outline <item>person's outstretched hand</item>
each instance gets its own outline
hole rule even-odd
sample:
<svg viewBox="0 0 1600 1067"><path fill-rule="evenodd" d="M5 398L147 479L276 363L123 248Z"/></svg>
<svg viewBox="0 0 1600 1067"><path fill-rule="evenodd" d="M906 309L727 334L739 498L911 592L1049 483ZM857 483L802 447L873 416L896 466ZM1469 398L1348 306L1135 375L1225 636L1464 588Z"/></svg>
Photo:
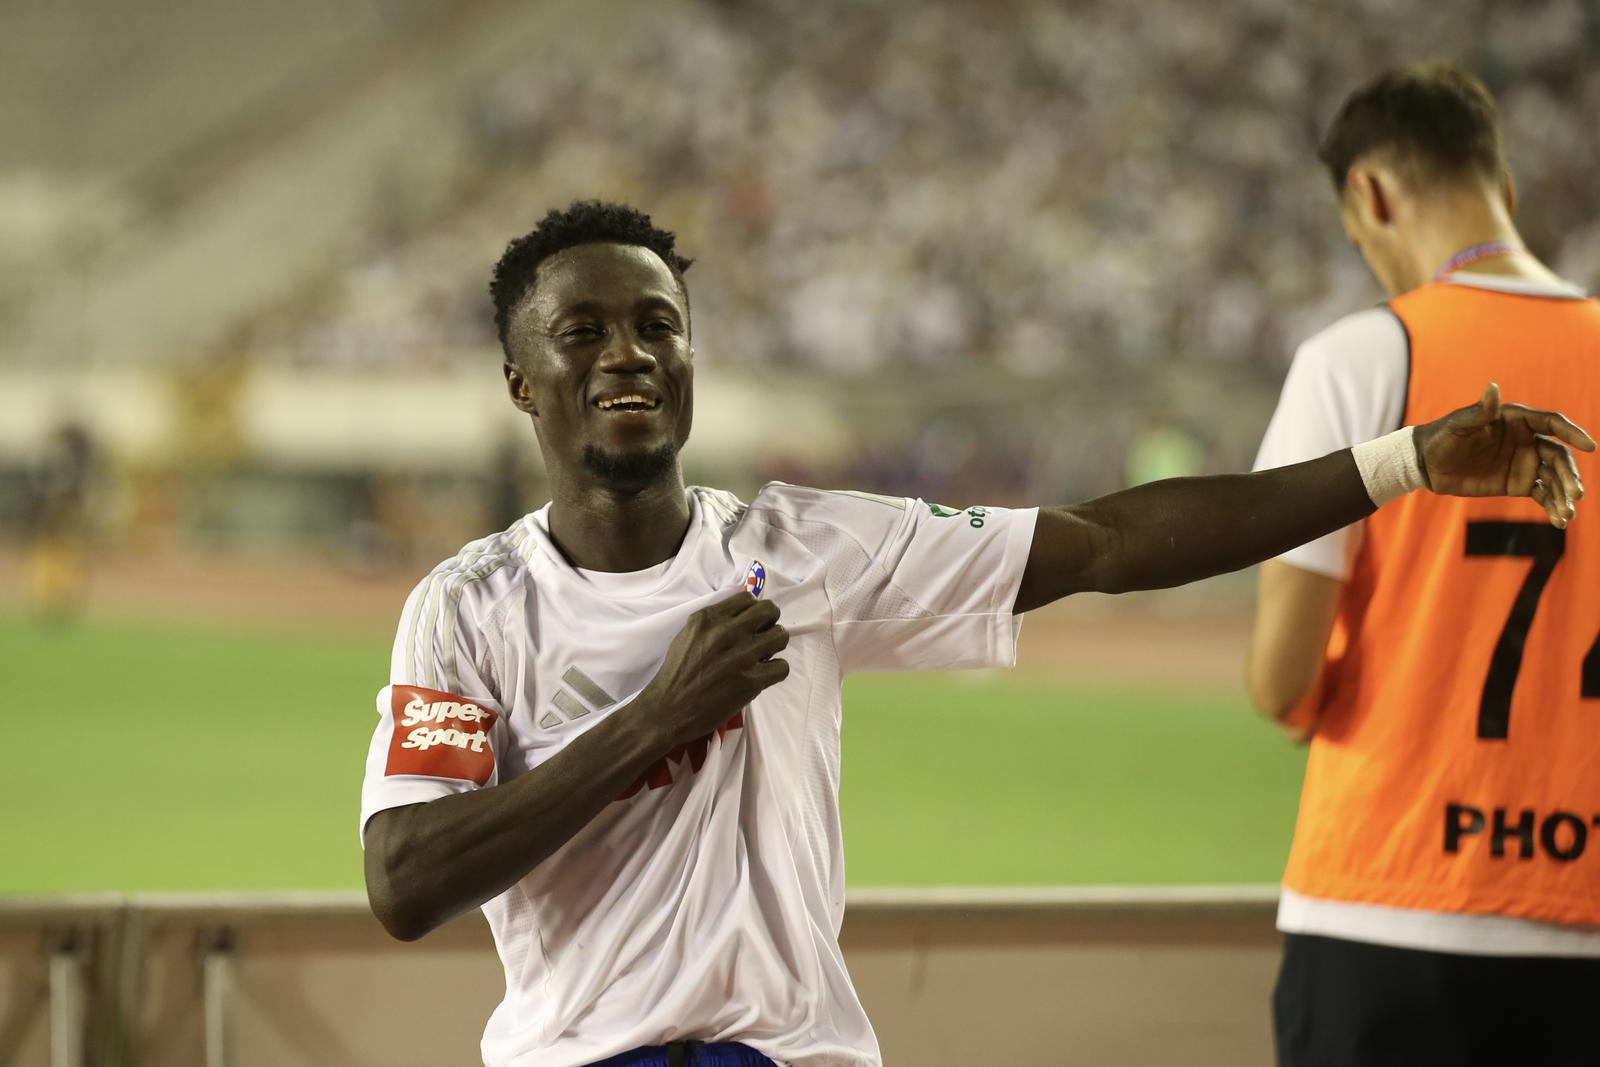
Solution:
<svg viewBox="0 0 1600 1067"><path fill-rule="evenodd" d="M1586 452L1594 451L1597 445L1587 432L1560 414L1501 402L1499 386L1490 382L1477 403L1416 427L1414 441L1426 486L1436 493L1459 496L1528 496L1544 507L1553 526L1564 528L1575 513L1575 504L1583 495L1583 487L1569 445Z"/></svg>

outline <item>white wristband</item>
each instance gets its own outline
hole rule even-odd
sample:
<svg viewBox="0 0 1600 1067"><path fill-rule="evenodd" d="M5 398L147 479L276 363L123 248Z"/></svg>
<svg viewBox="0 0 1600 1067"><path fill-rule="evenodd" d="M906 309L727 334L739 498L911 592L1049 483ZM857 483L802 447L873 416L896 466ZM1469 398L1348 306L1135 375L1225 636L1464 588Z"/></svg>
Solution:
<svg viewBox="0 0 1600 1067"><path fill-rule="evenodd" d="M1425 485L1414 442L1415 426L1407 426L1397 431L1356 445L1351 450L1369 497L1379 507Z"/></svg>

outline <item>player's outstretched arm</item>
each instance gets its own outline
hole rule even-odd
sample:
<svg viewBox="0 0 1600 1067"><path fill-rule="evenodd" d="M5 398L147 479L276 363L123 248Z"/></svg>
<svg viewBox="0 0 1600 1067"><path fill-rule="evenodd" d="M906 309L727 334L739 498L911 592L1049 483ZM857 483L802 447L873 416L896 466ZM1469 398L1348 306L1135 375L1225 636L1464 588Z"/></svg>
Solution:
<svg viewBox="0 0 1600 1067"><path fill-rule="evenodd" d="M1529 496L1543 506L1554 525L1565 526L1584 490L1568 445L1591 452L1596 444L1585 431L1558 414L1500 402L1498 386L1491 384L1477 403L1438 419L1316 460L1252 474L1163 480L1075 505L1041 509L1014 610L1022 612L1081 591L1118 592L1174 586L1254 564L1365 517L1380 504L1418 487L1459 496Z"/></svg>
<svg viewBox="0 0 1600 1067"><path fill-rule="evenodd" d="M775 605L742 592L693 614L670 646L661 669L635 700L612 713L539 766L503 784L376 813L365 830L365 871L369 902L386 931L400 940L415 940L446 921L500 894L550 857L676 745L704 736L729 720L762 691L787 677L788 663L776 657L789 641Z"/></svg>

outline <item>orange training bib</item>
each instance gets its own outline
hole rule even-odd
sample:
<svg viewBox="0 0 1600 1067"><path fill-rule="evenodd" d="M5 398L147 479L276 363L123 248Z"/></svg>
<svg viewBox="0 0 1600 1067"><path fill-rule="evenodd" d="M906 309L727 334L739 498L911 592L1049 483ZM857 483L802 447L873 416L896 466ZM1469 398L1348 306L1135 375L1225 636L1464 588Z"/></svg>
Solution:
<svg viewBox="0 0 1600 1067"><path fill-rule="evenodd" d="M1452 498L1418 492L1369 517L1329 648L1318 731L1312 745L1285 886L1309 897L1445 912L1485 913L1600 927L1600 496L1586 502L1565 532L1550 526L1541 508L1529 500ZM1600 434L1600 302L1519 295L1450 284L1430 284L1391 304L1411 338L1411 365L1405 423L1424 423L1471 402L1489 380L1499 382L1507 399L1564 413ZM1589 487L1600 491L1600 464L1579 453L1579 467Z"/></svg>

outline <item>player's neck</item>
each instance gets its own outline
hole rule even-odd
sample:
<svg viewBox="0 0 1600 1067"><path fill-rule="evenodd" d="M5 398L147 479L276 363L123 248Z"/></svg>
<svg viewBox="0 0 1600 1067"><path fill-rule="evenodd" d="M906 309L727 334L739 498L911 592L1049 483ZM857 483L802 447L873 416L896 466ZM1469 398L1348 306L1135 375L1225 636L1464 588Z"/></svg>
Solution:
<svg viewBox="0 0 1600 1067"><path fill-rule="evenodd" d="M680 471L674 471L636 492L620 492L595 484L554 484L548 523L552 540L574 566L588 571L627 572L642 570L661 563L675 555L687 531L691 512Z"/></svg>
<svg viewBox="0 0 1600 1067"><path fill-rule="evenodd" d="M1453 204L1449 212L1419 229L1413 248L1411 268L1417 285L1425 284L1454 257L1466 250L1501 244L1520 250L1514 254L1495 254L1462 265L1457 272L1521 278L1548 284L1560 284L1560 278L1529 253L1503 204L1486 198L1474 202Z"/></svg>

